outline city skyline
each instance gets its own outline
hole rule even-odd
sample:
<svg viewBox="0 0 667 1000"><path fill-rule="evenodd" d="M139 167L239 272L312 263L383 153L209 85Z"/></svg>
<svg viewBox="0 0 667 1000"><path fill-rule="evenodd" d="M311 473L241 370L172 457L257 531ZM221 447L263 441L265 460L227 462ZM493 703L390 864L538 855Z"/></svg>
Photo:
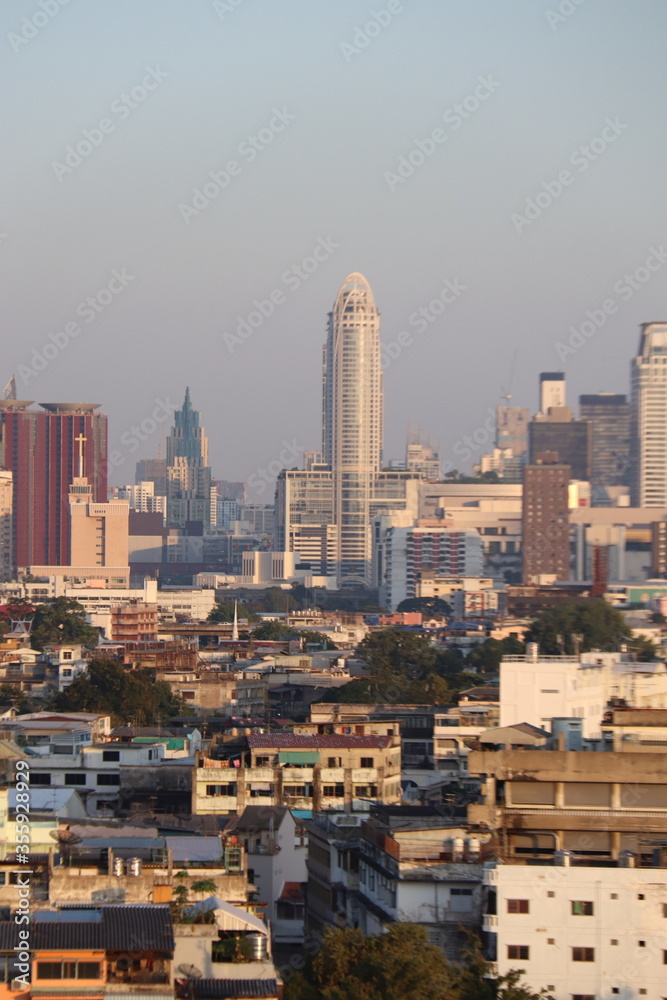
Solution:
<svg viewBox="0 0 667 1000"><path fill-rule="evenodd" d="M359 0L328 7L297 0L285 10L264 0L246 0L221 15L212 3L68 4L28 41L20 35L25 6L12 0L0 12L6 47L3 78L16 96L3 113L3 134L18 154L7 161L0 244L8 371L16 371L21 398L75 398L103 399L113 429L110 446L133 460L156 454L160 431L129 454L120 441L130 428L149 418L160 396L179 401L188 382L214 441L210 463L240 481L275 460L286 440L314 450L320 388L300 376L319 364L321 320L345 273L364 272L382 309L386 393L385 455L401 454L406 424L414 419L440 440L444 459L506 391L518 405L535 405L533 372L566 367L571 392L626 391L626 346L641 323L663 313L665 258L661 248L663 136L653 125L662 111L665 6L651 0L635 5L589 0L560 21L545 2L526 0L506 8L487 2L453 8L431 0L405 3L380 31ZM274 434L277 380L280 384L281 434ZM62 65L78 66L82 75L60 75ZM234 436L222 432L243 409ZM510 389L511 353L519 348Z"/></svg>

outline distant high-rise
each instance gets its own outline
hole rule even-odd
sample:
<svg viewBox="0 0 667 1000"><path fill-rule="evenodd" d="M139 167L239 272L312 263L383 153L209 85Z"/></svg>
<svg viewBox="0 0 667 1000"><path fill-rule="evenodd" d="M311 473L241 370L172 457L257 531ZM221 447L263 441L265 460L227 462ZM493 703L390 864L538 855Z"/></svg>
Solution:
<svg viewBox="0 0 667 1000"><path fill-rule="evenodd" d="M631 501L633 506L667 506L667 323L653 322L642 325L637 356L633 360L631 368L631 386L632 390L631 407Z"/></svg>
<svg viewBox="0 0 667 1000"><path fill-rule="evenodd" d="M536 463L524 467L523 474L522 550L523 564L523 583L528 585L539 583L541 578L546 578L542 582L569 580L570 547L568 490L570 478L570 470L568 466L557 462L554 452L536 456Z"/></svg>
<svg viewBox="0 0 667 1000"><path fill-rule="evenodd" d="M83 453L93 503L105 503L107 499L107 416L95 412L100 404L72 403L44 403L39 410L30 409L31 401L17 400L10 397L0 400L0 465L13 473L13 556L16 567L23 568L33 565L68 565L70 555L70 532L69 489L78 468L79 446L76 439L83 436Z"/></svg>
<svg viewBox="0 0 667 1000"><path fill-rule="evenodd" d="M145 482L152 482L154 486L154 495L159 496L167 496L167 463L166 459L159 458L157 459L146 459L138 461L136 465L135 484L138 485Z"/></svg>
<svg viewBox="0 0 667 1000"><path fill-rule="evenodd" d="M496 411L496 448L510 451L512 457L519 457L526 454L528 446L528 424L530 417L530 412L528 408L499 405Z"/></svg>
<svg viewBox="0 0 667 1000"><path fill-rule="evenodd" d="M328 321L328 333L323 355L323 450L325 462L330 466L333 478L334 521L338 528L337 555L339 579L348 583L371 584L372 549L369 510L374 491L374 482L380 470L383 426L383 393L380 354L379 315L369 283L361 274L355 273L347 277L340 289Z"/></svg>
<svg viewBox="0 0 667 1000"><path fill-rule="evenodd" d="M211 472L208 462L208 441L204 428L200 426L199 413L192 408L189 387L185 394L183 407L174 414L174 426L167 440L167 520L169 525L183 527L188 522L200 522L205 526L211 525Z"/></svg>
<svg viewBox="0 0 667 1000"><path fill-rule="evenodd" d="M309 567L314 575L335 576L339 586L371 586L377 582L373 561L372 526L378 513L390 510L410 511L417 517L419 475L403 470L381 471L383 392L380 359L379 316L368 281L356 272L344 279L328 321L328 332L323 354L322 395L322 453L305 452L303 470L283 470L277 478L275 502L275 536L278 550L300 552L302 570Z"/></svg>
<svg viewBox="0 0 667 1000"><path fill-rule="evenodd" d="M593 505L606 505L607 501L606 486L628 485L630 477L630 408L625 395L609 393L600 393L579 396L580 412L580 419L588 421L591 425L591 475L592 497Z"/></svg>
<svg viewBox="0 0 667 1000"><path fill-rule="evenodd" d="M540 376L540 413L547 415L549 409L565 407L566 401L565 376L563 372L542 372Z"/></svg>

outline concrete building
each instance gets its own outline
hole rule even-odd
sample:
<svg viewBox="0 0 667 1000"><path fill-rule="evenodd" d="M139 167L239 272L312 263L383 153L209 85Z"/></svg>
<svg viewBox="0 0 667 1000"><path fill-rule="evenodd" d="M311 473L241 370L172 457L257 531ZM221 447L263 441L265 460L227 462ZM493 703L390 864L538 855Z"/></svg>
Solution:
<svg viewBox="0 0 667 1000"><path fill-rule="evenodd" d="M529 859L554 857L554 852L565 850L574 857L616 861L628 850L651 864L653 859L653 839L667 835L667 756L662 749L642 753L639 774L636 754L629 752L533 749L523 747L515 750L470 751L468 758L469 774L483 779L481 804L468 805L468 823L497 834L505 861L516 863Z"/></svg>
<svg viewBox="0 0 667 1000"><path fill-rule="evenodd" d="M607 486L628 486L630 481L630 429L631 417L630 406L625 395L610 393L585 394L579 397L579 411L580 419L591 423L591 465L592 501L594 505L605 506L609 504Z"/></svg>
<svg viewBox="0 0 667 1000"><path fill-rule="evenodd" d="M551 582L570 579L570 545L568 489L570 477L570 466L557 463L553 452L538 457L539 464L525 465L523 475L522 540L522 582L527 585L542 582Z"/></svg>
<svg viewBox="0 0 667 1000"><path fill-rule="evenodd" d="M619 996L659 998L663 995L667 957L664 923L667 903L664 868L601 867L585 862L575 867L549 864L527 865L488 863L484 870L485 902L483 928L488 954L497 975L504 976L512 969L523 969L522 983L536 991L544 988L557 1000Z"/></svg>
<svg viewBox="0 0 667 1000"><path fill-rule="evenodd" d="M528 447L528 424L530 417L529 408L504 406L497 406L496 415L496 448L502 451L508 450L513 457L520 457L526 454Z"/></svg>
<svg viewBox="0 0 667 1000"><path fill-rule="evenodd" d="M0 580L10 580L14 574L14 537L13 476L12 472L0 468Z"/></svg>
<svg viewBox="0 0 667 1000"><path fill-rule="evenodd" d="M174 425L167 441L167 485L168 507L167 521L170 526L184 527L187 522L199 522L206 526L211 525L211 471L208 462L208 439L199 420L199 412L192 409L189 387L187 388L182 408L174 413Z"/></svg>
<svg viewBox="0 0 667 1000"><path fill-rule="evenodd" d="M125 603L113 605L111 609L111 633L110 637L112 642L128 642L134 643L158 640L158 604L148 604L143 601L135 599Z"/></svg>
<svg viewBox="0 0 667 1000"><path fill-rule="evenodd" d="M553 409L548 417L541 419L539 415L529 423L529 449L528 462L535 465L540 454L550 452L555 453L559 462L570 467L572 479L587 481L591 479L592 448L592 435L591 424L585 420L576 421L572 419L570 409L565 407L563 411ZM560 419L564 411L566 419Z"/></svg>
<svg viewBox="0 0 667 1000"><path fill-rule="evenodd" d="M298 829L293 814L284 806L246 806L240 815L231 820L225 831L225 837L236 836L244 849L252 884L257 886L260 898L266 903L266 914L274 945L297 945L303 942L305 909L304 890L307 879L307 840L302 826Z"/></svg>
<svg viewBox="0 0 667 1000"><path fill-rule="evenodd" d="M638 350L631 366L631 455L632 459L631 476L631 494L633 506L652 507L667 506L667 323L646 323L641 326Z"/></svg>
<svg viewBox="0 0 667 1000"><path fill-rule="evenodd" d="M551 718L575 717L582 720L584 738L599 737L602 717L611 699L625 699L626 703L637 708L667 708L667 668L664 662L636 662L626 653L593 651L575 656L542 656L535 645L531 644L526 655L503 656L500 668L500 726L526 722L539 728L550 728Z"/></svg>
<svg viewBox="0 0 667 1000"><path fill-rule="evenodd" d="M477 531L481 536L484 553L483 574L502 580L506 573L510 573L518 580L521 572L522 504L523 486L519 483L473 483L453 483L420 484L419 517L428 519L441 518L448 529L456 531Z"/></svg>
<svg viewBox="0 0 667 1000"><path fill-rule="evenodd" d="M43 403L40 410L29 409L32 401L5 399L0 401L0 467L13 473L14 545L14 560L18 567L57 565L66 565L70 557L70 520L65 514L68 508L68 495L79 465L80 445L77 440L82 437L84 464L91 487L91 503L104 504L107 499L107 416L95 412L100 404L72 403Z"/></svg>
<svg viewBox="0 0 667 1000"><path fill-rule="evenodd" d="M368 812L370 802L397 803L400 799L400 736L363 736L338 734L304 735L270 733L247 736L248 748L237 753L232 761L199 756L194 771L192 813L211 814L241 812L245 806L254 804L281 805L309 814L324 809Z"/></svg>
<svg viewBox="0 0 667 1000"><path fill-rule="evenodd" d="M439 521L420 520L407 526L396 526L394 515L379 516L375 523L376 551L374 557L381 604L394 611L404 599L417 597L417 583L423 572L445 575L477 576L483 572L483 546L479 533L453 531Z"/></svg>
<svg viewBox="0 0 667 1000"><path fill-rule="evenodd" d="M136 464L135 484L141 484L147 482L152 482L154 489L154 495L159 496L167 496L167 460L164 458L139 460Z"/></svg>
<svg viewBox="0 0 667 1000"><path fill-rule="evenodd" d="M130 484L112 488L109 497L128 501L131 511L161 515L164 524L166 520L167 503L166 496L155 493L155 485L153 481L141 481L134 485Z"/></svg>
<svg viewBox="0 0 667 1000"><path fill-rule="evenodd" d="M539 395L539 412L543 415L547 415L552 408L564 408L566 405L566 389L565 374L562 372L544 372L540 374Z"/></svg>

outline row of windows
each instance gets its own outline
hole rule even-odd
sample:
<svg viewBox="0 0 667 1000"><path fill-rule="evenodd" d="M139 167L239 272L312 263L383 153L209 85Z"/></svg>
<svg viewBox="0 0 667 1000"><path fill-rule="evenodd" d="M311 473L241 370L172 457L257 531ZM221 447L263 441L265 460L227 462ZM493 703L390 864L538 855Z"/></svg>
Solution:
<svg viewBox="0 0 667 1000"><path fill-rule="evenodd" d="M115 773L105 774L97 774L96 783L99 786L116 786L120 785L120 775ZM85 773L65 774L65 786L85 786L87 782ZM37 773L33 772L31 775L31 784L41 786L51 786L51 779L52 775L49 773Z"/></svg>
<svg viewBox="0 0 667 1000"><path fill-rule="evenodd" d="M595 948L589 947L576 946L571 948L571 958L573 962L585 962L590 963L595 962ZM507 958L510 960L522 960L526 961L530 960L530 947L527 945L507 945ZM667 965L667 950L663 950L663 964ZM646 947L646 942L641 940L637 942L639 947ZM618 945L618 939L611 939L611 945ZM549 944L555 943L554 939L548 939Z"/></svg>
<svg viewBox="0 0 667 1000"><path fill-rule="evenodd" d="M527 899L507 899L507 912L514 914L528 914L530 911L530 901ZM580 901L571 901L571 911L572 915L594 915L593 901Z"/></svg>
<svg viewBox="0 0 667 1000"><path fill-rule="evenodd" d="M38 962L36 978L48 980L69 979L101 979L101 963L81 961L66 961L64 962Z"/></svg>

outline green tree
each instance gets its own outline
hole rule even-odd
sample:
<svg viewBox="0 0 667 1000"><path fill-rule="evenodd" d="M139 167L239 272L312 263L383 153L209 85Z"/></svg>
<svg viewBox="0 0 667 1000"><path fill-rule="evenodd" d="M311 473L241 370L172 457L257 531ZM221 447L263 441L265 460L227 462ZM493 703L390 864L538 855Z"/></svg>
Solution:
<svg viewBox="0 0 667 1000"><path fill-rule="evenodd" d="M289 590L278 587L271 587L266 590L263 602L265 611L270 612L288 612L297 608L297 601Z"/></svg>
<svg viewBox="0 0 667 1000"><path fill-rule="evenodd" d="M118 662L100 659L91 660L87 673L76 678L66 690L55 697L56 709L63 711L87 711L109 713L115 725L133 722L139 725L152 725L171 716L178 715L183 709L183 702L173 694L167 682L154 682L149 671L140 669L131 671Z"/></svg>
<svg viewBox="0 0 667 1000"><path fill-rule="evenodd" d="M560 604L542 613L535 621L525 638L527 642L537 642L542 653L547 655L570 654L574 653L577 641L576 636L580 636L579 651L585 652L595 648L611 651L617 650L631 638L631 630L619 612L602 599L580 599Z"/></svg>
<svg viewBox="0 0 667 1000"><path fill-rule="evenodd" d="M316 631L299 629L295 626L288 626L276 621L266 621L257 626L252 630L251 637L254 640L277 641L289 639L303 639L305 643L319 644L326 650L334 650L338 647L325 635Z"/></svg>
<svg viewBox="0 0 667 1000"><path fill-rule="evenodd" d="M425 617L436 616L448 616L452 614L451 606L445 601L437 597L420 597L418 598L407 598L400 602L397 608L397 612L421 612Z"/></svg>
<svg viewBox="0 0 667 1000"><path fill-rule="evenodd" d="M489 638L482 643L474 647L468 654L466 658L466 664L472 668L486 674L494 674L498 672L502 658L507 655L514 655L524 653L526 646L514 637L510 636L501 640Z"/></svg>
<svg viewBox="0 0 667 1000"><path fill-rule="evenodd" d="M323 946L317 955L307 966L303 974L297 974L287 986L286 1000L405 1000L415 998L422 1000L457 1000L451 984L452 974L442 951L429 943L427 930L414 924L396 923L383 935L368 938L358 929L344 929L325 932Z"/></svg>
<svg viewBox="0 0 667 1000"><path fill-rule="evenodd" d="M65 643L81 643L87 648L93 648L97 645L99 634L97 630L86 623L86 611L79 603L72 599L59 597L37 606L32 619L31 644L34 649L43 650L46 645Z"/></svg>
<svg viewBox="0 0 667 1000"><path fill-rule="evenodd" d="M231 623L234 619L234 614L235 604L233 600L223 600L217 602L215 606L208 615L207 621L211 623ZM249 623L261 620L259 615L244 604L238 602L237 607L237 619L247 619Z"/></svg>
<svg viewBox="0 0 667 1000"><path fill-rule="evenodd" d="M374 675L379 678L402 678L422 679L429 673L434 671L437 663L437 651L428 638L418 633L400 629L384 629L378 632L371 633L364 638L357 648L357 656L366 663Z"/></svg>
<svg viewBox="0 0 667 1000"><path fill-rule="evenodd" d="M491 964L484 958L480 939L475 934L469 934L467 949L463 951L462 962L455 967L453 984L455 1000L551 1000L548 993L543 989L536 992L520 982L524 970L514 969L501 977L491 978Z"/></svg>

